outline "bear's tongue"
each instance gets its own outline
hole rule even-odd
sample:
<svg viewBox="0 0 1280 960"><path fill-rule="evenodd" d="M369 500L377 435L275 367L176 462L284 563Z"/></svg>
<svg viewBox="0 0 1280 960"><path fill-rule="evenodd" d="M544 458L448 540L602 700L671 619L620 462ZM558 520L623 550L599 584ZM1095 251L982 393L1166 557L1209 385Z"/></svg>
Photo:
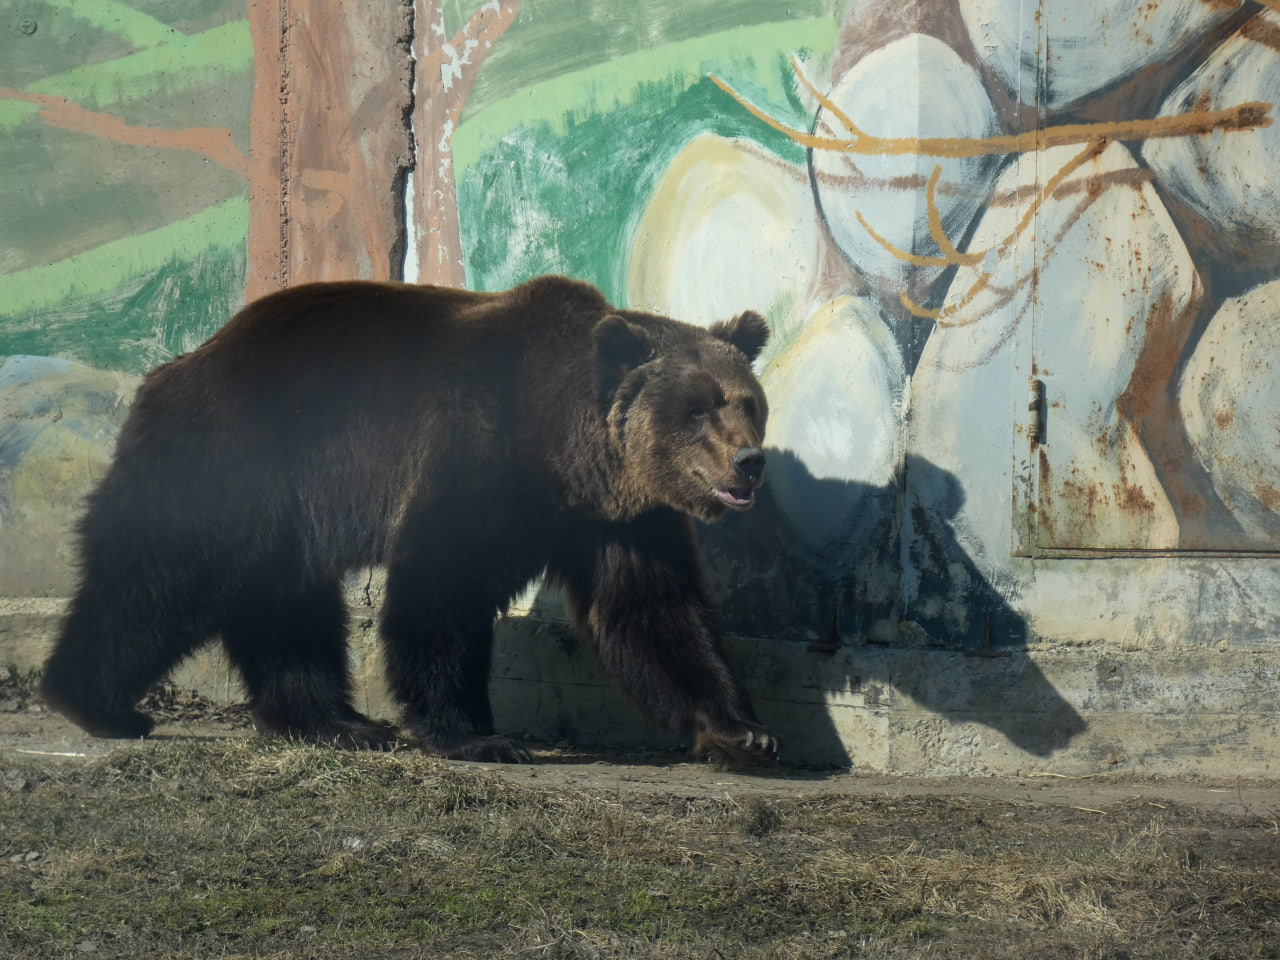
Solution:
<svg viewBox="0 0 1280 960"><path fill-rule="evenodd" d="M751 487L736 489L716 489L717 494L721 500L729 506L738 507L743 507L751 504L755 493Z"/></svg>

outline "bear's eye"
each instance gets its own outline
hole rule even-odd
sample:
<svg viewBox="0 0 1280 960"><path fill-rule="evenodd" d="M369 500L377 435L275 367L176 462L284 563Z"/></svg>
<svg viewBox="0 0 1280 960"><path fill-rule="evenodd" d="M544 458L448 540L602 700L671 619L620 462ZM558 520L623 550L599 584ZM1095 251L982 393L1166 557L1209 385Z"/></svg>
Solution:
<svg viewBox="0 0 1280 960"><path fill-rule="evenodd" d="M689 418L696 421L701 421L706 419L709 415L706 407L701 405L696 405L688 409L688 414Z"/></svg>
<svg viewBox="0 0 1280 960"><path fill-rule="evenodd" d="M754 422L757 419L758 409L756 401L753 397L749 397L744 400L743 409L747 417Z"/></svg>

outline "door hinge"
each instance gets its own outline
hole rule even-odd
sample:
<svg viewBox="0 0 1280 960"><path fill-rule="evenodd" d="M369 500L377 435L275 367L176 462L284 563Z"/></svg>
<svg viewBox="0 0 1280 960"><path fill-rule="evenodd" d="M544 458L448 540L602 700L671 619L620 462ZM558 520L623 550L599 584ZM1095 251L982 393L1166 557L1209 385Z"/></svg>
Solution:
<svg viewBox="0 0 1280 960"><path fill-rule="evenodd" d="M1045 382L1032 376L1029 380L1029 418L1028 429L1030 442L1033 447L1045 443L1045 423L1046 413Z"/></svg>

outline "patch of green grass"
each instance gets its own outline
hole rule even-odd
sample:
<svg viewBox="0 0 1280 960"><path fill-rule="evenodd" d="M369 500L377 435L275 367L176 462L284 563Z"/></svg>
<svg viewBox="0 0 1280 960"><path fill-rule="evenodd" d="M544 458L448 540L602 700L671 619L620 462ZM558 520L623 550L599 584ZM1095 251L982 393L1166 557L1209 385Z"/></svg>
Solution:
<svg viewBox="0 0 1280 960"><path fill-rule="evenodd" d="M1096 813L957 797L694 798L608 795L536 788L407 752L361 754L242 739L222 742L172 740L130 745L96 761L0 755L0 783L22 784L0 796L0 901L8 957L94 956L396 957L451 956L828 958L833 957L1147 958L1274 957L1280 938L1280 833L1272 823L1165 805L1159 810L1137 803L1110 809L1104 825Z"/></svg>

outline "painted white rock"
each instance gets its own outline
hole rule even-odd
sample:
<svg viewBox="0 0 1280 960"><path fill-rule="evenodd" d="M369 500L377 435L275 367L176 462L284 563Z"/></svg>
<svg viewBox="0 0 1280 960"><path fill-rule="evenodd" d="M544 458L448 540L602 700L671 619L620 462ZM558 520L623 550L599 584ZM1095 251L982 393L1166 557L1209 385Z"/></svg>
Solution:
<svg viewBox="0 0 1280 960"><path fill-rule="evenodd" d="M1214 316L1188 362L1181 379L1179 395L1184 422L1198 458L1210 477L1215 490L1247 535L1274 542L1280 535L1280 392L1276 377L1280 370L1280 281L1271 281L1238 298L1227 300Z"/></svg>
<svg viewBox="0 0 1280 960"><path fill-rule="evenodd" d="M1126 393L1147 375L1140 358L1148 337L1171 337L1191 323L1201 294L1198 276L1164 206L1123 145L1114 144L1073 171L1031 217L1026 216L1038 197L1036 184L1045 182L1081 152L1075 145L1019 157L1001 177L993 204L979 224L969 248L988 252L982 262L961 268L954 279L939 324L928 340L914 379L909 449L959 477L967 499L956 522L957 532L997 563L1009 553L1013 486L1038 478L1038 546L1092 549L1163 549L1177 546L1178 520L1133 422L1119 411ZM1033 462L1027 433L1028 379L1033 373L1047 385L1047 435Z"/></svg>
<svg viewBox="0 0 1280 960"><path fill-rule="evenodd" d="M768 481L781 511L806 545L817 552L826 551L847 536L861 503L891 482L901 458L901 433L906 375L899 348L875 303L865 298L841 297L819 308L793 343L770 364L761 378L771 405L766 445L770 450Z"/></svg>
<svg viewBox="0 0 1280 960"><path fill-rule="evenodd" d="M1269 11L1259 15L1215 51L1203 65L1172 93L1161 108L1161 115L1222 110L1253 102L1270 104L1271 125L1254 129L1172 139L1151 140L1143 146L1143 155L1165 189L1201 217L1209 248L1216 256L1246 268L1264 271L1264 278L1280 276L1280 176L1276 159L1280 154L1280 15ZM1193 245L1202 238L1192 236Z"/></svg>
<svg viewBox="0 0 1280 960"><path fill-rule="evenodd" d="M959 0L962 17L977 53L987 61L1011 94L1024 104L1037 104L1051 111L1062 110L1104 90L1148 65L1166 60L1195 43L1242 6L1240 0L1160 0L1154 3L1147 0Z"/></svg>
<svg viewBox="0 0 1280 960"><path fill-rule="evenodd" d="M977 211L988 198L999 160L990 156L947 158L920 155L914 152L859 154L817 148L812 151L812 167L823 216L840 251L886 302L896 303L904 292L918 303L926 299L944 268L910 263L903 255L938 258L941 251L931 232L926 186L936 167L942 169L936 193L936 216L950 241L957 244ZM984 138L999 132L994 110L977 73L943 42L917 33L894 41L861 59L835 85L828 98L861 132L882 138ZM816 135L845 140L851 136L831 110L822 108L817 116Z"/></svg>
<svg viewBox="0 0 1280 960"><path fill-rule="evenodd" d="M635 234L627 276L628 304L634 309L663 313L704 327L750 308L766 315L775 325L783 321L802 299L819 264L817 215L804 171L744 142L704 134L692 140L672 162L658 184Z"/></svg>

